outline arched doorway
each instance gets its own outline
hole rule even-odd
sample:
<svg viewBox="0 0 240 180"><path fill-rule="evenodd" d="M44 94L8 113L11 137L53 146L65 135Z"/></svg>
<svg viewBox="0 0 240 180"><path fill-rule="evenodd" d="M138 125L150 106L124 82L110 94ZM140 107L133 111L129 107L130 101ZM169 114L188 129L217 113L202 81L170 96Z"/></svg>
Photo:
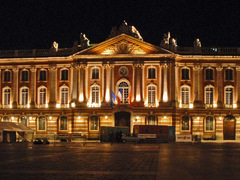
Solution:
<svg viewBox="0 0 240 180"><path fill-rule="evenodd" d="M122 111L120 112L116 112L115 115L115 126L126 126L130 128L130 120L131 114L128 112Z"/></svg>
<svg viewBox="0 0 240 180"><path fill-rule="evenodd" d="M235 140L235 117L231 115L229 115L224 118L223 127L224 140Z"/></svg>

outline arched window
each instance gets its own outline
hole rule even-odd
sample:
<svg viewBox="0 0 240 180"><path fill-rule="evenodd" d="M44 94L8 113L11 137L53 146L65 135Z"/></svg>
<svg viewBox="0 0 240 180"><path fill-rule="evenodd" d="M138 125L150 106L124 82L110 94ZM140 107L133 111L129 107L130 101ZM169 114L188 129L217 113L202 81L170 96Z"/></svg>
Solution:
<svg viewBox="0 0 240 180"><path fill-rule="evenodd" d="M205 87L205 103L207 107L213 107L214 97L214 88L212 86L209 86Z"/></svg>
<svg viewBox="0 0 240 180"><path fill-rule="evenodd" d="M205 131L213 131L214 129L214 118L211 116L207 116L206 118L205 127Z"/></svg>
<svg viewBox="0 0 240 180"><path fill-rule="evenodd" d="M232 107L233 105L233 96L234 88L231 86L226 86L224 89L225 93L224 91L225 99L224 97L225 102L225 106L228 107Z"/></svg>
<svg viewBox="0 0 240 180"><path fill-rule="evenodd" d="M39 81L46 81L47 77L46 79L47 73L47 71L45 70L40 70L39 73Z"/></svg>
<svg viewBox="0 0 240 180"><path fill-rule="evenodd" d="M187 86L182 86L181 89L181 102L183 107L188 107L190 99L190 88Z"/></svg>
<svg viewBox="0 0 240 180"><path fill-rule="evenodd" d="M29 92L28 88L21 88L21 97L20 102L21 100L20 104L23 105L27 105L28 104L28 100Z"/></svg>
<svg viewBox="0 0 240 180"><path fill-rule="evenodd" d="M189 68L182 68L181 70L181 74L182 80L189 80L190 79L189 72Z"/></svg>
<svg viewBox="0 0 240 180"><path fill-rule="evenodd" d="M10 101L11 89L9 88L4 88L3 93L3 105L10 105Z"/></svg>
<svg viewBox="0 0 240 180"><path fill-rule="evenodd" d="M40 89L39 87L39 100L38 104L41 105L45 105L46 103L46 93L47 91L45 87L41 87Z"/></svg>
<svg viewBox="0 0 240 180"><path fill-rule="evenodd" d="M89 124L89 127L91 131L97 131L99 128L99 117L96 115L92 115L94 116L91 116Z"/></svg>
<svg viewBox="0 0 240 180"><path fill-rule="evenodd" d="M68 123L67 116L61 116L60 119L60 130L67 130L68 128Z"/></svg>
<svg viewBox="0 0 240 180"><path fill-rule="evenodd" d="M2 121L5 122L9 122L9 116L3 116L3 117Z"/></svg>
<svg viewBox="0 0 240 180"><path fill-rule="evenodd" d="M98 106L100 101L100 87L97 85L92 85L91 88L91 104L95 106Z"/></svg>
<svg viewBox="0 0 240 180"><path fill-rule="evenodd" d="M156 104L155 105L156 101L156 86L154 85L150 85L147 87L148 99L148 106L155 106Z"/></svg>
<svg viewBox="0 0 240 180"><path fill-rule="evenodd" d="M21 116L20 118L20 122L26 126L27 126L27 117L25 116Z"/></svg>
<svg viewBox="0 0 240 180"><path fill-rule="evenodd" d="M150 115L149 117L148 115L147 121L148 125L156 125L157 124L156 121L156 117L152 115Z"/></svg>
<svg viewBox="0 0 240 180"><path fill-rule="evenodd" d="M99 79L99 68L95 67L91 69L91 79Z"/></svg>
<svg viewBox="0 0 240 180"><path fill-rule="evenodd" d="M11 75L10 71L6 70L5 72L4 70L4 82L10 82L10 75Z"/></svg>
<svg viewBox="0 0 240 180"><path fill-rule="evenodd" d="M26 70L22 70L21 73L21 81L28 81L29 77L28 79L28 71Z"/></svg>
<svg viewBox="0 0 240 180"><path fill-rule="evenodd" d="M189 116L183 116L182 119L182 130L185 131L189 131L190 129L190 120Z"/></svg>
<svg viewBox="0 0 240 180"><path fill-rule="evenodd" d="M123 81L124 82L119 83L118 87L118 91L122 93L121 96L123 97L119 97L122 99L120 99L122 104L130 103L129 102L129 87L128 83Z"/></svg>
<svg viewBox="0 0 240 180"><path fill-rule="evenodd" d="M69 77L68 76L68 69L62 69L61 72L61 80L63 81L67 81Z"/></svg>
<svg viewBox="0 0 240 180"><path fill-rule="evenodd" d="M69 91L68 87L64 86L65 87L61 87L60 90L60 101L62 105L67 105L68 103L68 99L69 93L68 89Z"/></svg>
<svg viewBox="0 0 240 180"><path fill-rule="evenodd" d="M213 80L213 69L211 68L207 68L205 71L205 79L209 81Z"/></svg>
<svg viewBox="0 0 240 180"><path fill-rule="evenodd" d="M226 69L225 70L225 80L233 80L233 69L228 68Z"/></svg>
<svg viewBox="0 0 240 180"><path fill-rule="evenodd" d="M39 116L38 119L38 130L41 131L45 131L46 129L46 117L44 116Z"/></svg>
<svg viewBox="0 0 240 180"><path fill-rule="evenodd" d="M148 78L151 79L155 79L156 77L156 68L152 67L148 68Z"/></svg>

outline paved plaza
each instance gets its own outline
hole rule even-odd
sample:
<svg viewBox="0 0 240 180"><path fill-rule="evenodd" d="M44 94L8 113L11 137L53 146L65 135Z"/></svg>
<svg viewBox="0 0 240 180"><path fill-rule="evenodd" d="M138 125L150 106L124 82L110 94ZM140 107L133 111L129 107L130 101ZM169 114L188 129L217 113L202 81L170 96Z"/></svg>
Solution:
<svg viewBox="0 0 240 180"><path fill-rule="evenodd" d="M81 143L52 143L49 145L34 145L30 143L13 143L15 144L2 143L0 146L0 179L12 180L15 179L42 179L79 179L81 180L96 179L139 180L172 179L240 179L240 143L172 143L150 144L132 144L128 143L124 144L94 143L88 143L84 145Z"/></svg>

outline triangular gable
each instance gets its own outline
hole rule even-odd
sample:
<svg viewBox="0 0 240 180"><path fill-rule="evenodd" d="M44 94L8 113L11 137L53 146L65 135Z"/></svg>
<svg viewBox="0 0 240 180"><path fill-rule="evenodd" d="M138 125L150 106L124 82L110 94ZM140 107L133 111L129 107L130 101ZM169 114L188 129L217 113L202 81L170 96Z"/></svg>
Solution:
<svg viewBox="0 0 240 180"><path fill-rule="evenodd" d="M78 55L88 54L103 55L108 55L127 54L143 55L146 54L171 54L171 52L146 42L133 37L125 34L121 34L96 45L83 50L75 54Z"/></svg>

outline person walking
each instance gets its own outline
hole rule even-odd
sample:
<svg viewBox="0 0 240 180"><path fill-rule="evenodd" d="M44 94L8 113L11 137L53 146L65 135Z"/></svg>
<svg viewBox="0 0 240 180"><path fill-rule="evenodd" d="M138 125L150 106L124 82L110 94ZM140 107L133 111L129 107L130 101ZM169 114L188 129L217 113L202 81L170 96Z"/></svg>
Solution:
<svg viewBox="0 0 240 180"><path fill-rule="evenodd" d="M112 129L109 135L109 139L111 143L111 146L113 144L114 140L114 134Z"/></svg>

